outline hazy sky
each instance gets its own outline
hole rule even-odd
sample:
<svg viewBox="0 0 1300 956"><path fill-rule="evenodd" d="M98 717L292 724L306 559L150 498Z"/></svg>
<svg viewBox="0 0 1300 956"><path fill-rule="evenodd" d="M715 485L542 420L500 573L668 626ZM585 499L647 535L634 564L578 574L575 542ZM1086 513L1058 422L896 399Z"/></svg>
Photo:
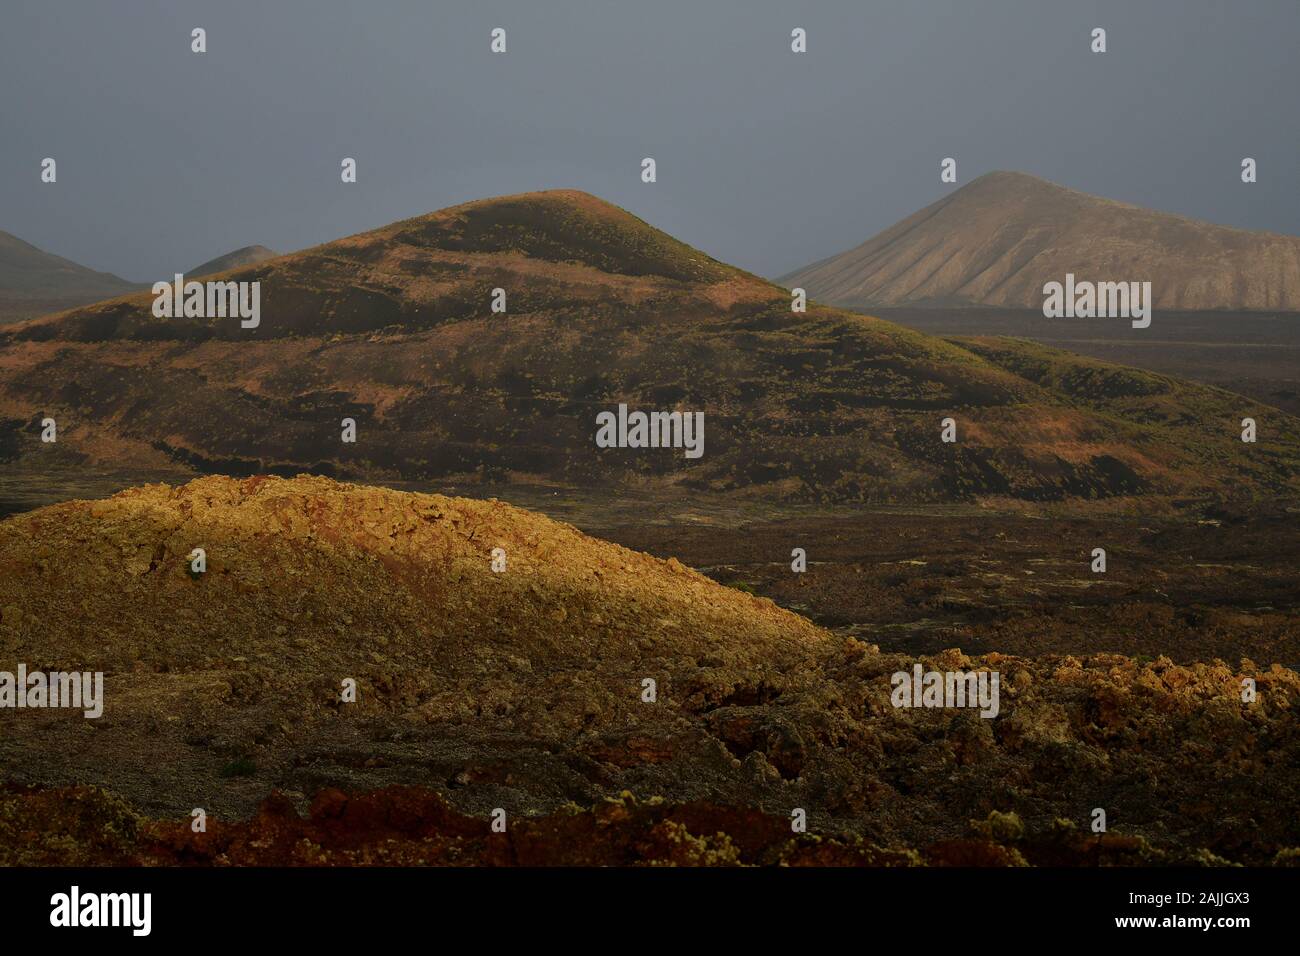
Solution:
<svg viewBox="0 0 1300 956"><path fill-rule="evenodd" d="M1300 234L1300 4L1295 0L950 0L460 0L5 0L0 8L0 229L89 266L148 282L248 243L293 250L477 197L568 186L600 195L721 259L770 277L847 248L957 187L939 183L940 159L957 158L960 185L991 169L1021 169L1084 191L1231 225ZM38 164L47 155L58 160L58 184L41 184ZM1259 183L1240 183L1241 157L1258 159ZM358 184L340 183L342 157L358 159ZM507 54L489 53L489 30L507 29ZM1090 30L1107 28L1109 52L1090 53ZM656 157L658 183L640 183L640 160ZM790 30L808 30L808 53L790 53ZM190 30L207 29L208 53L190 52Z"/></svg>

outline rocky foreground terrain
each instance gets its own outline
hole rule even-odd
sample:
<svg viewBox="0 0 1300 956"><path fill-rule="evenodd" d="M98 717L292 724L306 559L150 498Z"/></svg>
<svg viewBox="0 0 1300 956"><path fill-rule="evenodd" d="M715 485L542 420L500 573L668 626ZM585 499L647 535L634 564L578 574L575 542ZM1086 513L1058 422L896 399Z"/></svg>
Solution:
<svg viewBox="0 0 1300 956"><path fill-rule="evenodd" d="M0 862L412 863L1290 863L1300 848L1300 675L1274 661L1137 659L1113 653L969 656L956 648L916 657L821 628L765 599L719 584L680 564L591 538L571 527L505 504L343 485L324 478L204 478L178 488L152 484L100 501L69 501L0 522L0 669L104 670L105 714L95 721L65 710L0 710ZM889 677L920 662L928 668L999 671L1002 703L994 720L968 710L894 708ZM201 806L211 816L207 833L191 832L190 811ZM510 821L505 833L491 832L489 818L500 807ZM1108 815L1104 838L1089 829L1096 807ZM807 812L807 834L790 831L792 810ZM192 571L193 548L206 550L206 571ZM1256 681L1257 699L1242 702L1242 679ZM344 680L356 681L356 703L341 700Z"/></svg>

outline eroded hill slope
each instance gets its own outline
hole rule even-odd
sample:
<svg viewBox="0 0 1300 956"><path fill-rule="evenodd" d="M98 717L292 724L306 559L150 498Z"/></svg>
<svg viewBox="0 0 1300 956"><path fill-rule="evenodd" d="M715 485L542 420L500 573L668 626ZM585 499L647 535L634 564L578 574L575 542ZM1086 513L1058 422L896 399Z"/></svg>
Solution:
<svg viewBox="0 0 1300 956"><path fill-rule="evenodd" d="M1157 310L1207 310L1211 309L1300 311L1300 237L1230 228L1089 195L1023 173L995 172L981 176L856 247L794 271L780 280L784 285L804 288L817 299L852 309L917 304L948 306L978 305L1041 309L1044 283L1064 282L1067 272L1087 281L1150 281Z"/></svg>

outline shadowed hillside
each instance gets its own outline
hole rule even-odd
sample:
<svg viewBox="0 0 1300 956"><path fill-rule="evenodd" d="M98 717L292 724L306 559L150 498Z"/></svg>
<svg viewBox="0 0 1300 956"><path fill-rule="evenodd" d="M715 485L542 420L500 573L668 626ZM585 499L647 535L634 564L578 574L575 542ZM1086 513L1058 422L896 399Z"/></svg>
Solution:
<svg viewBox="0 0 1300 956"><path fill-rule="evenodd" d="M222 279L262 282L260 326L244 330L237 319L154 318L149 295L125 298L28 322L0 334L0 458L19 469L95 468L130 460L143 467L240 474L313 472L372 480L543 482L588 488L626 485L810 502L972 500L993 496L1045 501L1123 496L1294 496L1300 486L1300 421L1239 396L1015 342L970 347L816 304L792 314L788 292L684 245L629 214L584 193L557 191L470 203L227 273ZM706 417L704 455L692 461L679 449L597 449L595 414L621 403L634 409L702 411ZM1249 415L1261 422L1258 445L1240 443L1240 420ZM39 421L49 415L60 423L58 444L39 442ZM357 422L356 444L339 440L344 417ZM956 421L957 443L939 440L944 417ZM505 315L490 311L497 287L508 295Z"/></svg>
<svg viewBox="0 0 1300 956"><path fill-rule="evenodd" d="M1156 310L1257 309L1300 311L1300 237L1229 228L1097 197L1021 173L995 172L980 177L856 247L781 277L784 286L805 288L810 296L842 307L865 308L910 304L1000 306L1041 309L1045 282L1063 282L1068 272L1090 281L1151 281Z"/></svg>

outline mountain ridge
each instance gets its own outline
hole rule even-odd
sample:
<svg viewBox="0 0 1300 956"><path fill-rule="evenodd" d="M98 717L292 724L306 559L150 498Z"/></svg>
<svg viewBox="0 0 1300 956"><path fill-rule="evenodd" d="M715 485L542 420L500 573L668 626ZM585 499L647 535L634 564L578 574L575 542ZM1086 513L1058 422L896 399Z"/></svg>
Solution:
<svg viewBox="0 0 1300 956"><path fill-rule="evenodd" d="M10 233L0 230L0 322L23 320L49 312L56 312L134 291L141 286L110 273L94 270L68 259L46 251Z"/></svg>

